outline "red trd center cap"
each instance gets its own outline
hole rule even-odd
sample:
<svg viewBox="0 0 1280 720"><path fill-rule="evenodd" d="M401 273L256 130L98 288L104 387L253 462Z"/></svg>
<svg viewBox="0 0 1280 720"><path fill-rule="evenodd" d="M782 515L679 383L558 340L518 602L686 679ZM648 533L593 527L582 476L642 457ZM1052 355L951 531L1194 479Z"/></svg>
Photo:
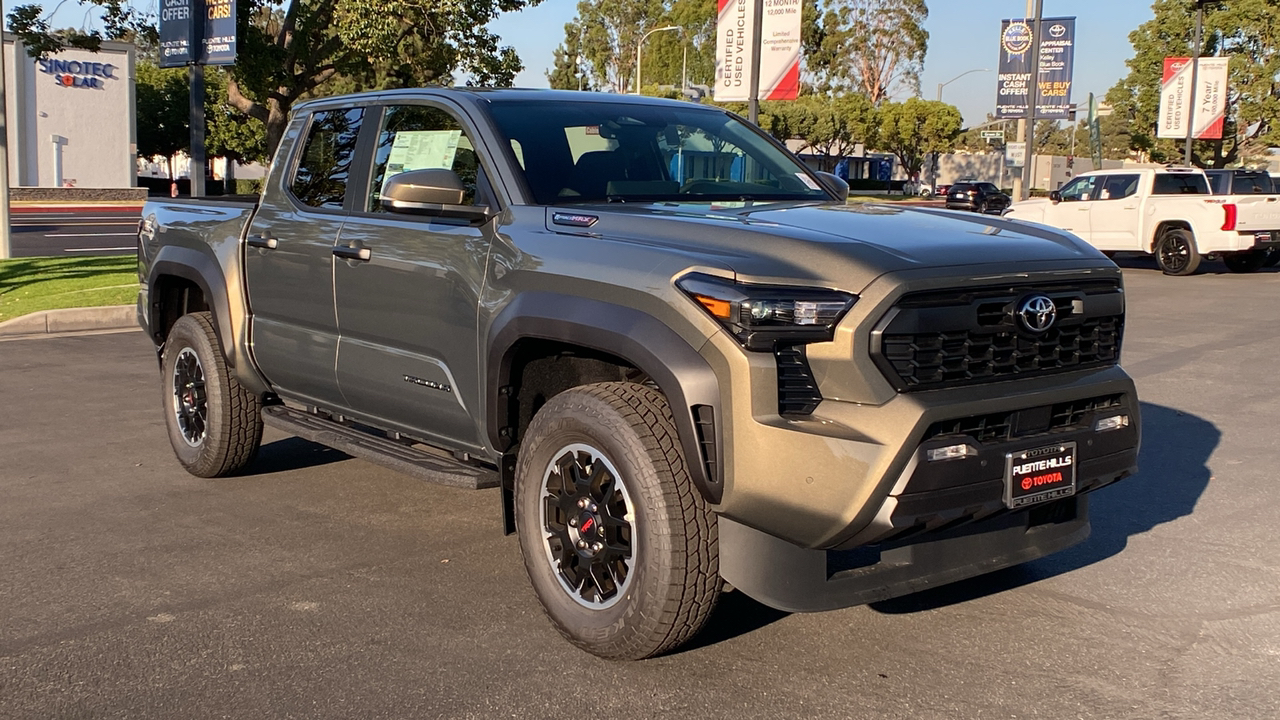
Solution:
<svg viewBox="0 0 1280 720"><path fill-rule="evenodd" d="M587 513L582 516L579 526L580 531L584 534L592 532L597 527L599 523L596 517L589 513Z"/></svg>

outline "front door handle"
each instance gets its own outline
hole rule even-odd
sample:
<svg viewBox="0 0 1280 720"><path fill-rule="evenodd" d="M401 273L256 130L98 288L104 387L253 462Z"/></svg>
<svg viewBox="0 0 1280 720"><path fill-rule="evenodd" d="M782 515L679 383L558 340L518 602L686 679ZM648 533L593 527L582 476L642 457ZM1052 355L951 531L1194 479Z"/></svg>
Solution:
<svg viewBox="0 0 1280 720"><path fill-rule="evenodd" d="M251 235L246 240L247 244L252 247L274 250L278 247L278 242L277 238L264 235Z"/></svg>
<svg viewBox="0 0 1280 720"><path fill-rule="evenodd" d="M345 246L336 246L331 250L334 256L348 260L367 262L371 260L371 249L362 247L360 248Z"/></svg>

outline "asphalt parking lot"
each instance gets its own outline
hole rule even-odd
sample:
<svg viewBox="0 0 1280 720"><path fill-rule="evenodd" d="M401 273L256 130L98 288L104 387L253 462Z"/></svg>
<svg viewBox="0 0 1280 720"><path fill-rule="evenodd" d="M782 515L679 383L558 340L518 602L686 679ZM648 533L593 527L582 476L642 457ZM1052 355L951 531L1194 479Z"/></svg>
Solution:
<svg viewBox="0 0 1280 720"><path fill-rule="evenodd" d="M596 660L563 642L542 615L525 579L515 539L501 536L496 491L467 492L432 486L269 430L254 475L211 482L186 475L172 458L161 417L157 366L141 332L0 342L0 718L651 718L1276 718L1280 712L1280 485L1276 477L1280 427L1280 272L1232 276L1217 262L1193 278L1163 278L1145 262L1124 260L1130 309L1123 363L1137 380L1144 411L1142 473L1093 496L1093 537L1070 551L993 575L876 605L814 615L783 615L728 593L706 633L690 649L648 662L624 664Z"/></svg>

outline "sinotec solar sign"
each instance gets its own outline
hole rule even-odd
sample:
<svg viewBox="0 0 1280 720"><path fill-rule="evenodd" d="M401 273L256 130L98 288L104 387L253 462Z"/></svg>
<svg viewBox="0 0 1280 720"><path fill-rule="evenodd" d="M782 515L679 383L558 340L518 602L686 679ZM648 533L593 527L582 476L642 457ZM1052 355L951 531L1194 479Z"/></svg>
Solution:
<svg viewBox="0 0 1280 720"><path fill-rule="evenodd" d="M56 84L65 87L96 89L103 89L107 81L120 79L116 73L119 68L113 64L97 62L86 62L48 58L37 59L37 64L41 72L52 75Z"/></svg>

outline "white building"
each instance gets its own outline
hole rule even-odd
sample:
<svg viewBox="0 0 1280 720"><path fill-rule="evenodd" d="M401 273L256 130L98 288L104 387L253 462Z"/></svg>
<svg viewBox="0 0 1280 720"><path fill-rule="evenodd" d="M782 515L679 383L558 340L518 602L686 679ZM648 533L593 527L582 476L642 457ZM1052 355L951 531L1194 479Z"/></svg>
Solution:
<svg viewBox="0 0 1280 720"><path fill-rule="evenodd" d="M8 140L10 184L15 187L39 187L122 188L136 186L135 53L132 44L104 41L99 52L70 49L42 59L28 57L24 46L6 33L3 48L6 120Z"/></svg>

